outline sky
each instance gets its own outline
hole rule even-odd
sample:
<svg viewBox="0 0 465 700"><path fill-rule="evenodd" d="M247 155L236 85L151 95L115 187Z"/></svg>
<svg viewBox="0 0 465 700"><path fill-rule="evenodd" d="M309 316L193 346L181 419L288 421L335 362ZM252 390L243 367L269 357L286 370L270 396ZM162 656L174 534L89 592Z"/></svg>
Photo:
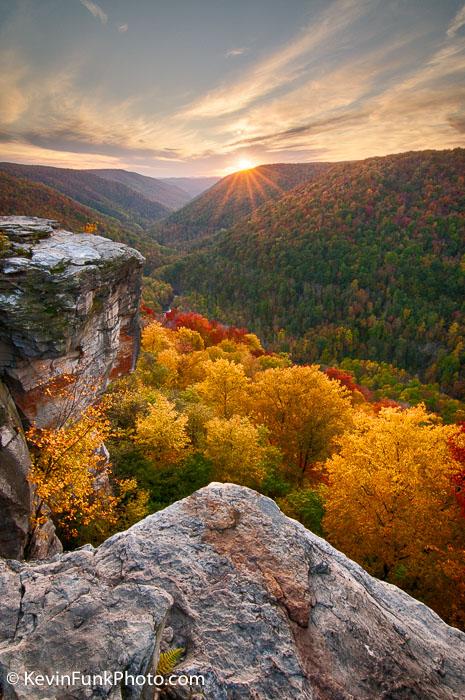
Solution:
<svg viewBox="0 0 465 700"><path fill-rule="evenodd" d="M245 166L263 163L349 160L410 150L465 147L465 0L98 0L0 0L0 160L77 168L124 168L156 177L223 175Z"/></svg>

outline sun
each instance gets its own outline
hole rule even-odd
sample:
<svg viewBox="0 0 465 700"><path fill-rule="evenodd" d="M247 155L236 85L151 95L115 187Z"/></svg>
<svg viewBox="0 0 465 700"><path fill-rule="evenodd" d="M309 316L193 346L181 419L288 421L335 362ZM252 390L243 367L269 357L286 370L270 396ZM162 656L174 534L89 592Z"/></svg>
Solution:
<svg viewBox="0 0 465 700"><path fill-rule="evenodd" d="M250 159L245 158L241 159L237 162L237 169L241 171L243 170L247 170L251 169L255 167L255 165Z"/></svg>

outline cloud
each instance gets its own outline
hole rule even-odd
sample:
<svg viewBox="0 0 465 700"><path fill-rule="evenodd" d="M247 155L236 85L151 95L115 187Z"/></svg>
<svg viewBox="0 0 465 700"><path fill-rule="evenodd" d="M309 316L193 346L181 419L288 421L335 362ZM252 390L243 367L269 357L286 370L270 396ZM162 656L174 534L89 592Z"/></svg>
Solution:
<svg viewBox="0 0 465 700"><path fill-rule="evenodd" d="M28 105L28 101L20 85L21 80L27 72L25 66L24 67L13 52L5 51L0 52L0 62L3 68L0 74L0 125L5 126L10 125L17 121L26 110Z"/></svg>
<svg viewBox="0 0 465 700"><path fill-rule="evenodd" d="M465 116L450 115L448 119L450 125L456 130L460 133L464 133L465 135Z"/></svg>
<svg viewBox="0 0 465 700"><path fill-rule="evenodd" d="M250 50L246 47L236 47L238 48L233 48L227 51L225 55L227 57L236 57L244 54L248 52Z"/></svg>
<svg viewBox="0 0 465 700"><path fill-rule="evenodd" d="M370 0L335 0L320 16L317 21L308 26L295 38L276 52L256 65L239 81L232 85L224 85L212 91L186 108L180 116L189 118L213 118L238 112L283 86L288 86L305 74L310 58L310 52L328 42L365 13Z"/></svg>
<svg viewBox="0 0 465 700"><path fill-rule="evenodd" d="M447 36L454 37L457 33L465 24L465 4L457 13L449 25L447 32Z"/></svg>
<svg viewBox="0 0 465 700"><path fill-rule="evenodd" d="M96 18L100 20L100 21L104 26L108 20L108 15L104 12L102 8L91 0L80 0L81 4Z"/></svg>
<svg viewBox="0 0 465 700"><path fill-rule="evenodd" d="M311 160L346 160L409 150L465 146L465 48L459 34L462 10L451 21L446 36L446 24L434 28L433 37L429 14L419 15L414 26L383 26L378 10L384 6L383 0L334 0L317 4L324 9L290 41L251 61L233 60L249 49L233 45L223 57L224 84L213 84L211 91L180 92L163 101L153 84L108 85L93 80L93 56L88 51L68 52L47 71L34 63L15 35L9 45L4 38L0 61L7 68L0 76L0 159L47 163L71 167L124 167L154 174L210 174L235 164L241 155L262 163ZM101 8L90 0L80 1L99 23L110 22ZM129 26L112 20L111 40L121 51L121 36Z"/></svg>
<svg viewBox="0 0 465 700"><path fill-rule="evenodd" d="M342 126L346 128L349 124L358 123L367 117L367 113L362 111L357 113L347 113L325 118L317 119L310 122L271 133L239 140L230 145L234 146L258 144L264 145L269 144L276 145L280 142L285 141L291 141L297 136L301 137L305 135L319 134L324 131L328 131ZM301 147L302 143L296 144Z"/></svg>

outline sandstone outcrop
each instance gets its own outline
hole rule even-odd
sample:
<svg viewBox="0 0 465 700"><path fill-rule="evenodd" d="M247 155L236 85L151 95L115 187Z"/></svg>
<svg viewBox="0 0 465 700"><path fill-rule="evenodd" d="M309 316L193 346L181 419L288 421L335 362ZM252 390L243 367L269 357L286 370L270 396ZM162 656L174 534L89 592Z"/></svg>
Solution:
<svg viewBox="0 0 465 700"><path fill-rule="evenodd" d="M78 415L111 378L130 371L136 359L139 339L138 311L140 296L142 257L138 252L122 244L94 235L63 231L55 221L25 217L0 217L0 233L7 237L10 248L0 262L0 370L18 408L25 419L40 426L51 426L65 415ZM67 397L61 401L56 398L60 392Z"/></svg>
<svg viewBox="0 0 465 700"><path fill-rule="evenodd" d="M13 402L6 387L0 382L0 555L12 558L21 558L27 541L29 529L29 516L31 508L31 489L27 479L30 466L30 459L20 420Z"/></svg>
<svg viewBox="0 0 465 700"><path fill-rule="evenodd" d="M34 495L28 480L30 460L21 423L35 423L40 427L55 425L80 413L108 383L109 379L131 370L137 356L139 337L138 312L143 258L137 251L99 236L73 233L60 229L57 221L15 216L0 218L0 379L0 539L0 556L22 558L26 551L31 558L44 558L59 551L60 547L50 520L31 534L29 522Z"/></svg>
<svg viewBox="0 0 465 700"><path fill-rule="evenodd" d="M434 612L395 587L372 578L363 569L296 522L283 515L273 501L245 488L230 484L213 484L137 524L126 532L114 535L96 550L89 546L38 564L1 563L0 592L4 608L0 623L0 675L4 699L153 698L153 688L123 687L26 688L22 681L25 670L62 674L75 670L93 674L105 669L145 674L156 666L159 638L165 647L185 647L186 653L176 672L205 676L204 688L166 688L164 696L174 698L316 700L457 700L465 698L465 634L445 624ZM18 685L7 685L7 670L18 673Z"/></svg>
<svg viewBox="0 0 465 700"><path fill-rule="evenodd" d="M13 401L5 385L0 380L0 556L21 560L26 552L29 557L36 559L43 559L62 551L61 544L55 534L55 529L52 522L48 520L31 531L30 517L35 497L34 490L28 479L31 462L21 422Z"/></svg>

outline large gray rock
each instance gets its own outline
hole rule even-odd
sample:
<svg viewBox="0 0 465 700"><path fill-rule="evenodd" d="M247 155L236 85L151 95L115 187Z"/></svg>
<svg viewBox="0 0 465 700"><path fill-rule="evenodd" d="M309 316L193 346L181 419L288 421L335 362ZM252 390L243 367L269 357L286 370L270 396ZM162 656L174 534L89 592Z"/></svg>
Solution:
<svg viewBox="0 0 465 700"><path fill-rule="evenodd" d="M61 549L50 520L31 532L30 519L33 511L34 495L29 482L30 460L20 419L40 427L58 425L80 414L106 386L110 378L131 371L137 356L139 340L138 312L140 297L142 257L137 251L99 236L61 230L57 221L30 217L0 217L0 375L7 387L0 383L0 556L21 558L25 555L39 559L48 557Z"/></svg>
<svg viewBox="0 0 465 700"><path fill-rule="evenodd" d="M18 407L28 422L34 422L39 426L50 426L69 416L78 415L107 383L109 378L131 371L138 353L139 331L138 315L143 258L138 252L122 244L91 234L70 232L60 229L56 221L25 217L0 217L0 232L8 238L9 247L0 260L0 369Z"/></svg>
<svg viewBox="0 0 465 700"><path fill-rule="evenodd" d="M0 380L0 556L14 558L22 558L28 537L32 497L30 485L27 479L30 467L30 459L21 423L15 406L7 389Z"/></svg>
<svg viewBox="0 0 465 700"><path fill-rule="evenodd" d="M35 500L34 490L29 481L29 473L31 465L30 457L20 419L13 401L6 387L0 380L0 557L22 559L25 554L34 559L47 558L62 550L61 544L55 534L55 528L50 519L37 527L32 528L30 520Z"/></svg>
<svg viewBox="0 0 465 700"><path fill-rule="evenodd" d="M205 675L203 697L213 700L272 700L375 700L380 699L462 700L465 696L465 634L445 624L436 614L395 587L377 580L321 539L281 513L273 501L245 488L229 484L213 484L113 537L95 550L88 548L39 565L4 565L0 570L0 595L4 606L0 626L0 670L5 698L146 698L138 688L119 688L114 691L52 688L45 691L6 684L6 669L14 670L22 678L25 670L47 671L103 669L117 670L154 668L157 657L157 642L166 612L164 645L186 647L186 655L177 672ZM194 697L193 690L176 686L164 694L173 698Z"/></svg>

